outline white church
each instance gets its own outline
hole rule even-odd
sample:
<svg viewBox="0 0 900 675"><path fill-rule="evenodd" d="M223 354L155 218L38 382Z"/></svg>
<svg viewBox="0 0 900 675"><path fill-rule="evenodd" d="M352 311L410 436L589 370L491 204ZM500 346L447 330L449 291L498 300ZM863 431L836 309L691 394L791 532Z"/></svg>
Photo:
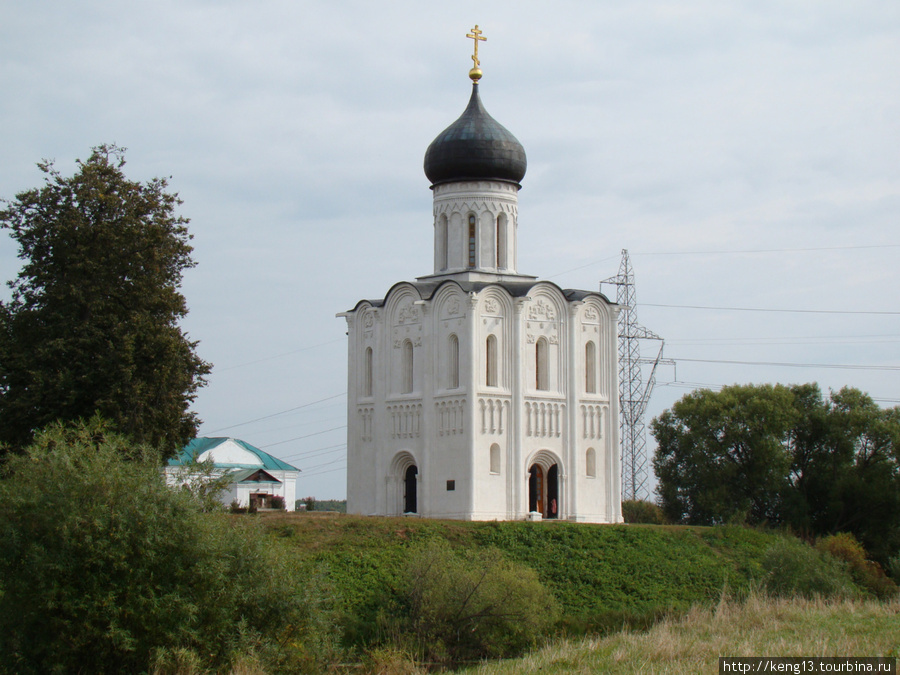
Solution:
<svg viewBox="0 0 900 675"><path fill-rule="evenodd" d="M416 515L429 518L479 520L557 519L598 523L622 523L617 380L617 306L599 292L567 289L518 271L518 195L526 170L526 154L517 139L487 113L480 99L477 47L481 32L477 27L467 36L475 39L472 95L463 114L435 138L425 153L424 169L433 193L434 260L432 274L394 284L382 299L360 301L345 317L349 335L347 513L375 515Z"/></svg>

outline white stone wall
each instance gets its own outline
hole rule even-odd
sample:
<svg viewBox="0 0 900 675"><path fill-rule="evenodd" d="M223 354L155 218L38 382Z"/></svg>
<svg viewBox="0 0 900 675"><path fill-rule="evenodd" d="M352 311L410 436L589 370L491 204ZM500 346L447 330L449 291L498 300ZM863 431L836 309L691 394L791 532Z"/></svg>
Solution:
<svg viewBox="0 0 900 675"><path fill-rule="evenodd" d="M418 469L417 491L419 516L464 519L524 519L528 512L528 468L534 463L558 467L559 518L590 522L621 522L617 384L616 307L594 293L580 301L568 302L558 287L548 282L535 283L525 298L515 298L500 284L468 295L450 279L432 297L422 298L414 284L397 284L379 308L364 302L346 315L349 329L348 424L348 509L350 513L400 515L403 503L403 472L413 463ZM546 389L537 388L537 342L546 343ZM594 390L587 392L586 343L595 344ZM496 381L489 385L487 343L490 335L496 340ZM403 383L405 343L412 345L413 365L411 391ZM372 392L367 396L366 349L372 349ZM458 355L452 355L451 335L458 342ZM587 472L590 449L592 474ZM459 376L451 374L455 362Z"/></svg>
<svg viewBox="0 0 900 675"><path fill-rule="evenodd" d="M501 181L469 181L442 184L433 187L434 199L434 274L457 273L468 269L516 275L517 246L517 201L518 185ZM476 259L474 269L469 266L469 214L476 216Z"/></svg>

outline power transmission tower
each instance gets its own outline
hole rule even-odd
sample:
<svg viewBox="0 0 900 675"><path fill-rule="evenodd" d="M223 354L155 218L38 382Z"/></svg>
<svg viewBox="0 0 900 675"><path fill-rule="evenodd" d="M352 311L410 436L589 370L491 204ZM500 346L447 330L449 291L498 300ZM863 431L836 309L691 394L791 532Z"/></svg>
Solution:
<svg viewBox="0 0 900 675"><path fill-rule="evenodd" d="M617 285L616 301L620 308L618 324L619 380L620 414L620 435L622 466L622 499L644 499L648 497L648 482L646 436L644 413L654 386L657 367L661 363L675 365L674 361L662 358L664 342L662 338L639 324L637 318L634 275L627 250L623 248L621 262L618 275L600 282ZM642 358L641 353L641 340L655 340L659 342L659 348L655 358ZM644 387L642 365L652 365L647 383Z"/></svg>

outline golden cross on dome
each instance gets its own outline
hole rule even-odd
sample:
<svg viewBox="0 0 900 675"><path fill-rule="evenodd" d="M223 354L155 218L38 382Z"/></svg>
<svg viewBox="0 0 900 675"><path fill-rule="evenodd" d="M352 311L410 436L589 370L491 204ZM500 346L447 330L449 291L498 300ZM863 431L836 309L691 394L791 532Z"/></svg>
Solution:
<svg viewBox="0 0 900 675"><path fill-rule="evenodd" d="M486 41L486 38L481 36L482 32L476 23L470 34L469 32L466 37L474 40L474 53L471 58L475 64L469 74L471 79L476 82L480 79L482 72L479 67L481 62L478 58L478 45L479 41Z"/></svg>

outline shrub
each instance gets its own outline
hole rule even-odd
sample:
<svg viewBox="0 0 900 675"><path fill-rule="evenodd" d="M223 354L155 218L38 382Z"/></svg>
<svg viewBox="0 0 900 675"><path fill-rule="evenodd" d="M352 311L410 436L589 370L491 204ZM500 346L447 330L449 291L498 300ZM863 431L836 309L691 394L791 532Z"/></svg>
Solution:
<svg viewBox="0 0 900 675"><path fill-rule="evenodd" d="M661 508L655 504L644 500L627 500L622 502L622 513L625 523L632 524L663 524L667 521Z"/></svg>
<svg viewBox="0 0 900 675"><path fill-rule="evenodd" d="M768 549L763 558L762 566L764 571L763 583L767 592L776 597L800 596L805 598L822 597L850 597L858 595L858 591L848 571L846 564L811 547L800 540L786 537Z"/></svg>
<svg viewBox="0 0 900 675"><path fill-rule="evenodd" d="M259 662L266 671L315 672L317 659L328 650L328 613L316 610L318 592L290 555L274 546L254 521L229 519L224 513L206 513L201 499L185 490L167 488L158 461L145 459L137 448L96 420L67 427L55 426L41 433L23 454L9 457L0 486L0 636L0 673L143 672L155 666L159 672L171 672L181 665L222 671L240 662Z"/></svg>
<svg viewBox="0 0 900 675"><path fill-rule="evenodd" d="M845 562L855 582L860 586L879 598L884 599L897 594L898 588L895 582L888 578L880 565L876 562L868 560L867 552L861 543L850 533L838 533L821 539L817 544L817 548L837 559Z"/></svg>
<svg viewBox="0 0 900 675"><path fill-rule="evenodd" d="M558 612L555 599L541 583L533 570L506 560L496 548L478 549L457 553L443 540L433 540L411 553L402 573L399 592L396 598L398 611L389 617L382 617L383 628L396 649L419 655L420 659L450 664L473 659L517 656L531 646L555 623Z"/></svg>
<svg viewBox="0 0 900 675"><path fill-rule="evenodd" d="M271 506L273 509L284 510L285 508L285 500L283 496L274 495L271 500Z"/></svg>
<svg viewBox="0 0 900 675"><path fill-rule="evenodd" d="M891 558L888 562L888 567L887 571L894 580L900 579L900 554Z"/></svg>

